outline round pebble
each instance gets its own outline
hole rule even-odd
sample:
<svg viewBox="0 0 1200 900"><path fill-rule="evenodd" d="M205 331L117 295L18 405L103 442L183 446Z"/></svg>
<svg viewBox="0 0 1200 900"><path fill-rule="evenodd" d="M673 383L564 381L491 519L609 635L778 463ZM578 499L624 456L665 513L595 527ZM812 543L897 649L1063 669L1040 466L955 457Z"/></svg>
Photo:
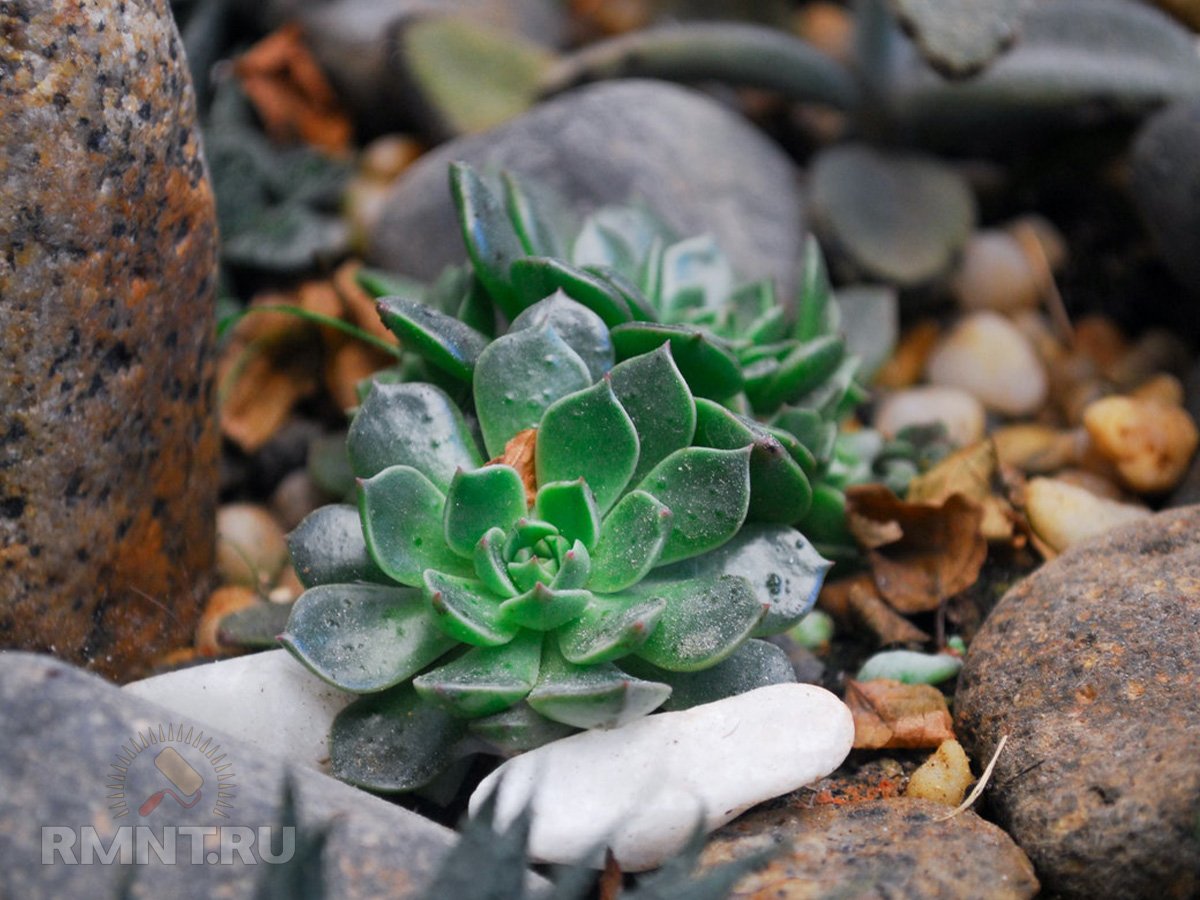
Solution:
<svg viewBox="0 0 1200 900"><path fill-rule="evenodd" d="M892 437L907 426L926 425L940 422L945 426L950 439L960 446L972 444L984 436L986 415L982 403L971 394L958 388L938 386L920 386L892 393L881 401L874 419L874 427L887 437Z"/></svg>
<svg viewBox="0 0 1200 900"><path fill-rule="evenodd" d="M267 509L253 504L235 503L220 507L217 518L217 571L222 583L256 588L271 585L289 557L284 531Z"/></svg>
<svg viewBox="0 0 1200 900"><path fill-rule="evenodd" d="M1008 232L996 230L986 230L975 233L967 242L959 265L951 280L951 289L962 308L969 311L986 310L1009 312L1036 306L1039 300L1039 286L1036 274L1019 241Z"/></svg>
<svg viewBox="0 0 1200 900"><path fill-rule="evenodd" d="M932 353L927 365L927 375L934 384L962 389L972 394L988 408L1010 416L1028 415L1041 408L1047 396L1048 382L1046 370L1027 337L1002 315L988 311L968 316L946 335Z"/></svg>

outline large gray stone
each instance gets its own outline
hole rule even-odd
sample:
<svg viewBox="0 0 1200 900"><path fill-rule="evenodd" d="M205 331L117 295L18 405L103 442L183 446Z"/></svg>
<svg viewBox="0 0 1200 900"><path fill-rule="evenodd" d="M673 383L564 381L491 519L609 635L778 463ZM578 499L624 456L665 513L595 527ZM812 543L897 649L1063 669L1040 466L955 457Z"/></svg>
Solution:
<svg viewBox="0 0 1200 900"><path fill-rule="evenodd" d="M448 164L457 160L492 169L506 169L539 180L572 200L580 210L640 199L682 237L711 232L744 278L772 277L787 292L793 287L804 235L801 201L793 168L785 154L742 118L698 92L661 82L630 80L593 85L568 92L485 134L455 140L427 155L403 175L389 196L384 213L370 237L369 255L372 263L426 280L434 277L447 265L465 260L465 251L454 213L448 183Z"/></svg>
<svg viewBox="0 0 1200 900"><path fill-rule="evenodd" d="M219 864L220 845L205 845L205 852L218 852L218 864L190 864L190 837L177 833L178 863L162 864L155 856L129 873L121 865L68 865L60 852L51 866L42 864L43 828L94 829L108 848L118 827L147 825L161 841L168 827L251 827L278 825L285 766L277 757L158 706L131 696L95 677L46 657L12 651L0 654L0 882L0 897L65 900L118 897L118 887L129 874L135 878L133 896L204 900L216 897L249 897L265 863L242 864L231 850L224 851L233 864ZM415 814L306 768L291 769L302 825L334 825L323 855L326 896L340 898L405 897L420 892L455 837L452 832ZM172 785L160 771L176 753L203 778L196 804L187 810L169 793L143 817L139 811L145 801ZM173 789L187 803L196 798L186 777ZM74 859L83 859L82 835L71 849ZM286 845L277 831L271 850L278 855Z"/></svg>

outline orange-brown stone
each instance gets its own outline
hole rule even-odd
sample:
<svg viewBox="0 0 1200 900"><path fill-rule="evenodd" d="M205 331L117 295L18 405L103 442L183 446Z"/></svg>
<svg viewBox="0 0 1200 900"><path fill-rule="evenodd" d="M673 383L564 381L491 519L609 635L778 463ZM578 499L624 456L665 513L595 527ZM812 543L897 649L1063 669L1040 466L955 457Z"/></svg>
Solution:
<svg viewBox="0 0 1200 900"><path fill-rule="evenodd" d="M13 1L0 9L0 646L48 651L116 678L136 675L153 657L189 641L206 590L213 554L218 439L211 411L213 379L211 344L216 245L214 201L208 184L183 49L165 0Z"/></svg>

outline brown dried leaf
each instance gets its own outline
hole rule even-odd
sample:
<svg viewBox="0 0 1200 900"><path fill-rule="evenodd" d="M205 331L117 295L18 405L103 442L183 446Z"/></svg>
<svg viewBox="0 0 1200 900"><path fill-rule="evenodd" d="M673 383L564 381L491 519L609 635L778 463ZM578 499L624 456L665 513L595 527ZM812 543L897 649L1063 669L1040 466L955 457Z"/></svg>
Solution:
<svg viewBox="0 0 1200 900"><path fill-rule="evenodd" d="M879 523L897 522L903 535L897 540L867 551L878 592L898 611L905 614L934 610L947 598L970 586L977 578L987 553L987 543L980 530L984 514L979 504L959 494L954 494L940 504L907 503L898 499L888 488L879 484L852 486L846 491L848 522L870 520Z"/></svg>
<svg viewBox="0 0 1200 900"><path fill-rule="evenodd" d="M597 882L597 892L599 900L618 900L622 893L623 881L623 872L610 847L606 849L603 870Z"/></svg>
<svg viewBox="0 0 1200 900"><path fill-rule="evenodd" d="M980 531L988 541L1007 541L1013 537L1013 512L1007 500L995 493L992 486L997 470L998 451L992 440L986 439L951 454L927 472L913 479L905 497L909 503L941 504L956 492L979 504L984 512Z"/></svg>
<svg viewBox="0 0 1200 900"><path fill-rule="evenodd" d="M520 476L525 488L527 505L532 506L537 493L537 485L535 469L536 429L525 429L517 434L506 443L504 453L496 458L488 461L487 465L504 464L514 467Z"/></svg>
<svg viewBox="0 0 1200 900"><path fill-rule="evenodd" d="M398 346L399 342L396 336L383 323L377 311L377 301L356 282L357 273L362 266L360 261L352 260L340 266L333 275L333 284L342 302L344 309L344 317L360 328L383 340Z"/></svg>
<svg viewBox="0 0 1200 900"><path fill-rule="evenodd" d="M862 682L851 680L847 682L845 701L851 710L855 726L854 749L913 749L936 748L944 741L954 739L951 717L943 694L933 686L921 684L906 684L896 681L880 679Z"/></svg>
<svg viewBox="0 0 1200 900"><path fill-rule="evenodd" d="M326 353L323 371L325 386L335 403L343 410L349 410L359 405L357 386L359 382L395 361L393 357L348 336L342 335L348 339L334 350Z"/></svg>
<svg viewBox="0 0 1200 900"><path fill-rule="evenodd" d="M334 155L344 155L349 151L353 131L351 121L340 106L337 96L303 40L302 28L292 22L264 38L234 62L234 72L262 120L269 137L282 142L300 140Z"/></svg>
<svg viewBox="0 0 1200 900"><path fill-rule="evenodd" d="M900 615L881 599L870 573L863 573L824 585L819 595L818 606L835 618L843 627L864 630L874 636L881 646L897 644L926 643L931 640L930 636Z"/></svg>
<svg viewBox="0 0 1200 900"><path fill-rule="evenodd" d="M898 389L915 385L924 371L927 360L940 336L941 329L937 322L931 319L926 319L914 325L903 333L898 345L892 355L875 374L874 383L881 388Z"/></svg>

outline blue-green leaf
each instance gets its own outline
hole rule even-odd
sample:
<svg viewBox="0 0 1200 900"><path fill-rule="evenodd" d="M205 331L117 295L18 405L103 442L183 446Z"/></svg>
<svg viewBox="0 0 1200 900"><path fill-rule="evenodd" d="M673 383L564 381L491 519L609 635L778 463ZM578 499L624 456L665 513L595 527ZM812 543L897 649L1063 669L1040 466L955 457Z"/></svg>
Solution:
<svg viewBox="0 0 1200 900"><path fill-rule="evenodd" d="M489 743L498 753L506 755L530 750L573 733L575 729L562 723L553 721L537 713L525 702L521 702L492 716L470 720L469 725L470 733Z"/></svg>
<svg viewBox="0 0 1200 900"><path fill-rule="evenodd" d="M497 646L507 643L515 637L517 630L501 621L500 610L501 599L489 593L482 582L429 570L423 577L424 596L433 610L437 624L445 633L462 642L478 646Z"/></svg>
<svg viewBox="0 0 1200 900"><path fill-rule="evenodd" d="M357 509L349 504L329 504L312 511L288 536L288 545L295 571L302 584L308 588L323 584L338 584L352 582L371 582L388 584L392 582L369 555L363 534L361 518Z"/></svg>
<svg viewBox="0 0 1200 900"><path fill-rule="evenodd" d="M604 520L599 539L592 554L590 587L595 591L610 593L622 590L638 582L658 561L672 533L673 517L670 509L654 496L641 490L635 490L621 499Z"/></svg>
<svg viewBox="0 0 1200 900"><path fill-rule="evenodd" d="M542 257L527 257L514 263L511 270L514 284L525 307L562 290L571 298L595 313L610 327L631 320L634 316L619 292L603 280L583 270L557 259Z"/></svg>
<svg viewBox="0 0 1200 900"><path fill-rule="evenodd" d="M566 258L567 250L565 235L574 232L577 221L565 202L542 185L534 182L526 183L511 172L507 171L501 173L507 212L526 255Z"/></svg>
<svg viewBox="0 0 1200 900"><path fill-rule="evenodd" d="M477 543L492 527L507 529L527 512L524 484L516 470L507 465L490 465L471 471L458 470L451 482L445 501L444 526L446 543L461 556L473 559Z"/></svg>
<svg viewBox="0 0 1200 900"><path fill-rule="evenodd" d="M797 299L797 316L792 335L801 341L809 341L819 337L834 335L839 331L840 325L839 309L833 295L825 264L818 241L810 235L805 242L802 274Z"/></svg>
<svg viewBox="0 0 1200 900"><path fill-rule="evenodd" d="M581 665L605 662L625 656L640 647L653 631L666 606L666 600L661 597L637 597L629 595L595 596L591 605L574 621L559 629L557 635L559 649L565 659Z"/></svg>
<svg viewBox="0 0 1200 900"><path fill-rule="evenodd" d="M681 710L727 698L769 685L796 682L796 675L791 663L783 649L765 641L751 639L742 644L731 656L709 668L692 672L667 671L633 655L621 661L620 668L642 678L671 685L672 693L662 708L668 711Z"/></svg>
<svg viewBox="0 0 1200 900"><path fill-rule="evenodd" d="M458 212L463 239L477 276L509 319L515 318L524 307L513 284L510 270L513 262L524 256L524 249L500 199L475 171L463 163L453 163L450 167L450 186Z"/></svg>
<svg viewBox="0 0 1200 900"><path fill-rule="evenodd" d="M614 360L614 352L608 328L599 316L561 291L557 291L552 295L535 303L522 312L511 324L509 333L546 324L552 327L558 334L579 356L587 366L593 380L597 380L612 368Z"/></svg>
<svg viewBox="0 0 1200 900"><path fill-rule="evenodd" d="M390 578L403 584L414 586L421 585L424 571L431 568L465 575L471 569L445 542L442 523L445 498L433 483L417 470L408 466L393 466L368 479L360 481L359 508L367 547L373 559Z"/></svg>
<svg viewBox="0 0 1200 900"><path fill-rule="evenodd" d="M403 348L414 351L443 370L464 381L470 381L476 360L488 343L488 337L456 318L436 310L419 301L398 297L385 297L378 302L378 309L381 320L399 339Z"/></svg>
<svg viewBox="0 0 1200 900"><path fill-rule="evenodd" d="M630 481L635 484L672 452L690 445L696 428L696 405L686 381L675 364L669 343L664 343L653 351L628 359L614 367L610 374L613 391L630 418L638 435L640 449L636 468Z"/></svg>
<svg viewBox="0 0 1200 900"><path fill-rule="evenodd" d="M542 636L539 632L525 631L503 646L493 647L477 647L447 664L415 678L412 684L422 698L459 716L473 718L491 715L511 706L525 698L536 682L540 666Z"/></svg>
<svg viewBox="0 0 1200 900"><path fill-rule="evenodd" d="M624 360L655 350L669 342L674 361L694 394L720 401L737 394L743 386L741 368L737 360L719 339L701 329L686 325L675 325L644 322L633 322L613 328L612 337L618 358Z"/></svg>
<svg viewBox="0 0 1200 900"><path fill-rule="evenodd" d="M608 728L617 727L639 718L659 707L672 691L666 684L644 681L629 675L610 663L587 666L576 665L564 659L552 642L548 641L543 649L543 658L537 683L526 699L532 708L547 718L581 728Z"/></svg>
<svg viewBox="0 0 1200 900"><path fill-rule="evenodd" d="M728 260L710 235L698 235L670 245L664 251L661 266L661 279L659 287L661 295L660 309L666 321L677 321L680 313L693 304L691 298L698 298L700 308L713 308L726 300L733 287L733 272Z"/></svg>
<svg viewBox="0 0 1200 900"><path fill-rule="evenodd" d="M876 653L865 662L855 677L859 681L878 679L888 679L910 684L937 684L952 678L961 670L963 662L960 657L945 653L929 654L905 650L890 650Z"/></svg>

